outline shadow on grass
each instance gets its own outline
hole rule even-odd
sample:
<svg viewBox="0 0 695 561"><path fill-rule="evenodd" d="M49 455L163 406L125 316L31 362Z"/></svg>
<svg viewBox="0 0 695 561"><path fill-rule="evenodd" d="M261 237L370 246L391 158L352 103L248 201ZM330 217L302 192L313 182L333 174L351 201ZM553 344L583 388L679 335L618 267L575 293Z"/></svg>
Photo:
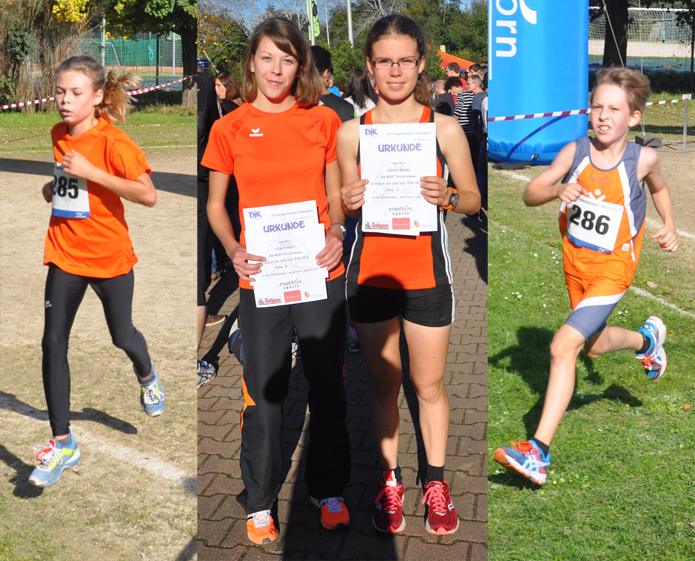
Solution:
<svg viewBox="0 0 695 561"><path fill-rule="evenodd" d="M29 483L28 479L35 466L27 464L8 450L8 449L0 443L0 460L7 464L11 468L15 470L16 474L10 479L10 483L14 486L13 495L19 498L34 498L40 496L43 492L43 488L37 487Z"/></svg>
<svg viewBox="0 0 695 561"><path fill-rule="evenodd" d="M527 439L533 437L541 416L548 381L549 363L549 350L554 334L551 330L533 327L520 327L517 333L517 343L488 358L488 365L502 367L501 362L511 372L518 373L531 390L539 396L538 400L523 417ZM576 410L586 405L605 399L639 408L643 403L624 387L613 384L599 394L590 394L574 395L567 410ZM599 372L593 367L593 361L582 352L579 357L588 372L586 379L594 385L602 384L603 380Z"/></svg>
<svg viewBox="0 0 695 561"><path fill-rule="evenodd" d="M137 428L133 425L127 422L112 416L102 411L91 408L84 408L81 412L70 411L70 419L74 421L89 421L102 424L115 430L128 434L137 434ZM33 419L43 421L48 421L48 415L47 411L38 409L18 399L12 394L5 393L0 391L0 408L15 412Z"/></svg>

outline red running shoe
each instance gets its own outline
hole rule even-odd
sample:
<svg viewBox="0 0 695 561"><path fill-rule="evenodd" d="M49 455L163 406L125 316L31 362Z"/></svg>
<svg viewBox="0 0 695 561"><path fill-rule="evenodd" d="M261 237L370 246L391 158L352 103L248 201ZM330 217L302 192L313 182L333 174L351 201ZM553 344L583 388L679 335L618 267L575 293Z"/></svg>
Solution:
<svg viewBox="0 0 695 561"><path fill-rule="evenodd" d="M375 508L372 520L374 526L378 531L388 533L397 533L402 532L405 528L405 520L402 511L404 487L396 481L392 470L384 471L384 478L381 483L381 488L375 502Z"/></svg>
<svg viewBox="0 0 695 561"><path fill-rule="evenodd" d="M441 535L455 533L459 525L459 521L452 501L450 495L449 488L446 482L432 481L426 485L422 503L427 505L427 514L426 529L428 533Z"/></svg>

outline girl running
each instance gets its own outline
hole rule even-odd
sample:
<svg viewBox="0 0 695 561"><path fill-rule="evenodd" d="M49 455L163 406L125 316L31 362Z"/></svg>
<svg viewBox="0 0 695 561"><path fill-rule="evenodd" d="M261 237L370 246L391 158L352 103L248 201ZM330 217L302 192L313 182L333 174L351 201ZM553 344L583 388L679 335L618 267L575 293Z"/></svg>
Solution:
<svg viewBox="0 0 695 561"><path fill-rule="evenodd" d="M88 286L92 287L102 302L113 344L125 351L132 362L141 387L140 404L149 416L161 415L164 407L164 392L158 379L143 336L133 325L131 316L134 280L132 268L137 261L128 232L121 198L151 207L156 203L157 195L149 176L151 169L142 151L124 132L110 123L114 118L124 122L131 101L124 88L138 84L128 75L117 76L111 71L107 77L101 64L91 57L77 56L66 60L57 67L55 100L63 122L55 125L51 133L56 164L54 180L43 186L42 193L46 201L52 204L52 214L45 243L44 262L48 267L45 295L45 324L42 342L44 387L53 439L36 457L41 463L30 475L29 482L42 487L54 484L65 468L79 463L80 452L69 428L70 374L67 357L69 335L77 311Z"/></svg>
<svg viewBox="0 0 695 561"><path fill-rule="evenodd" d="M403 488L398 459L399 414L397 401L402 379L399 337L402 324L408 344L411 378L419 402L419 419L427 457L427 468L423 501L428 509L426 528L429 533L446 534L457 531L458 521L444 476L444 468L449 425L449 403L443 381L454 309L451 270L442 208L458 213L475 214L480 208L480 199L466 138L454 118L435 113L431 108L429 87L420 75L424 71L426 46L422 31L412 19L399 15L390 15L378 21L368 34L365 49L369 71L375 76L380 98L376 107L361 117L343 124L338 133L338 155L342 178L342 200L347 214L359 218L369 180L360 178L359 124L436 123L438 176L421 177L422 197L438 208L438 230L411 237L362 232L361 223L356 230L357 236L348 269L347 294L349 309L370 376L370 415L373 433L378 444L383 477L373 517L373 525L381 532L401 532L406 527L402 511ZM456 188L449 188L444 177L448 168Z"/></svg>
<svg viewBox="0 0 695 561"><path fill-rule="evenodd" d="M214 124L202 164L210 169L209 222L226 250L240 279L239 315L244 347L241 471L245 488L237 498L247 514L247 531L250 541L260 544L276 540L278 533L271 512L280 491L282 471L282 415L291 369L291 348L293 327L299 338L304 374L309 382L310 438L305 478L313 503L321 509L321 522L328 530L349 524L349 516L341 495L350 477L350 458L343 373L345 315L344 268L341 260L344 229L340 198L340 179L334 141L341 120L333 110L317 104L323 89L306 40L295 24L278 17L262 22L251 35L245 56L243 95L248 102ZM325 229L326 245L316 257L318 265L328 270L327 299L257 309L252 284L265 258L246 252L247 234L243 209L300 202L315 201L319 220ZM231 173L237 178L242 229L240 243L236 242L224 203Z"/></svg>
<svg viewBox="0 0 695 561"><path fill-rule="evenodd" d="M591 94L591 122L596 138L586 137L565 146L547 169L527 185L523 200L527 206L539 206L560 198L560 228L563 238L563 257L566 285L569 293L572 312L552 340L550 376L540 423L532 439L513 442L496 450L494 460L539 485L545 484L550 457L549 448L574 391L577 359L582 347L590 358L625 349L634 350L648 377L656 381L668 366L663 346L666 336L666 327L660 318L652 315L637 332L606 325L606 321L630 286L638 264L645 224L647 201L646 183L657 211L663 220L663 226L652 235L663 251L677 251L678 242L670 194L660 170L659 157L655 150L626 141L629 130L638 124L650 93L649 79L640 73L625 69L612 68L599 71L597 84Z"/></svg>

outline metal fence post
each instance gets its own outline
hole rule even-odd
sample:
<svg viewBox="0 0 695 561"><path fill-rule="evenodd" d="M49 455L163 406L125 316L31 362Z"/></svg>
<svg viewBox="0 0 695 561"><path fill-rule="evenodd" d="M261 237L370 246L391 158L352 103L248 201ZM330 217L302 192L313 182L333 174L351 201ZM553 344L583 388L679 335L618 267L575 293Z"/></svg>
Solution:
<svg viewBox="0 0 695 561"><path fill-rule="evenodd" d="M684 112L683 135L683 152L686 153L687 141L687 128L688 106L688 100L692 98L692 94L683 94L684 104Z"/></svg>

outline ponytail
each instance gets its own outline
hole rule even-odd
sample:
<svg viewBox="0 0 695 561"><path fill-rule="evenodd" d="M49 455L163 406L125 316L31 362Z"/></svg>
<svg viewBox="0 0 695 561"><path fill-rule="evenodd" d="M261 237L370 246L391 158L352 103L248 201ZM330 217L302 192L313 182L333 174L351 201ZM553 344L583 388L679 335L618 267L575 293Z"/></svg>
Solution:
<svg viewBox="0 0 695 561"><path fill-rule="evenodd" d="M96 107L95 113L97 117L105 117L111 120L118 120L124 123L127 113L132 109L133 103L132 96L128 95L128 89L135 89L140 85L141 81L130 73L118 75L114 71L109 71L104 87L104 98L101 104Z"/></svg>

